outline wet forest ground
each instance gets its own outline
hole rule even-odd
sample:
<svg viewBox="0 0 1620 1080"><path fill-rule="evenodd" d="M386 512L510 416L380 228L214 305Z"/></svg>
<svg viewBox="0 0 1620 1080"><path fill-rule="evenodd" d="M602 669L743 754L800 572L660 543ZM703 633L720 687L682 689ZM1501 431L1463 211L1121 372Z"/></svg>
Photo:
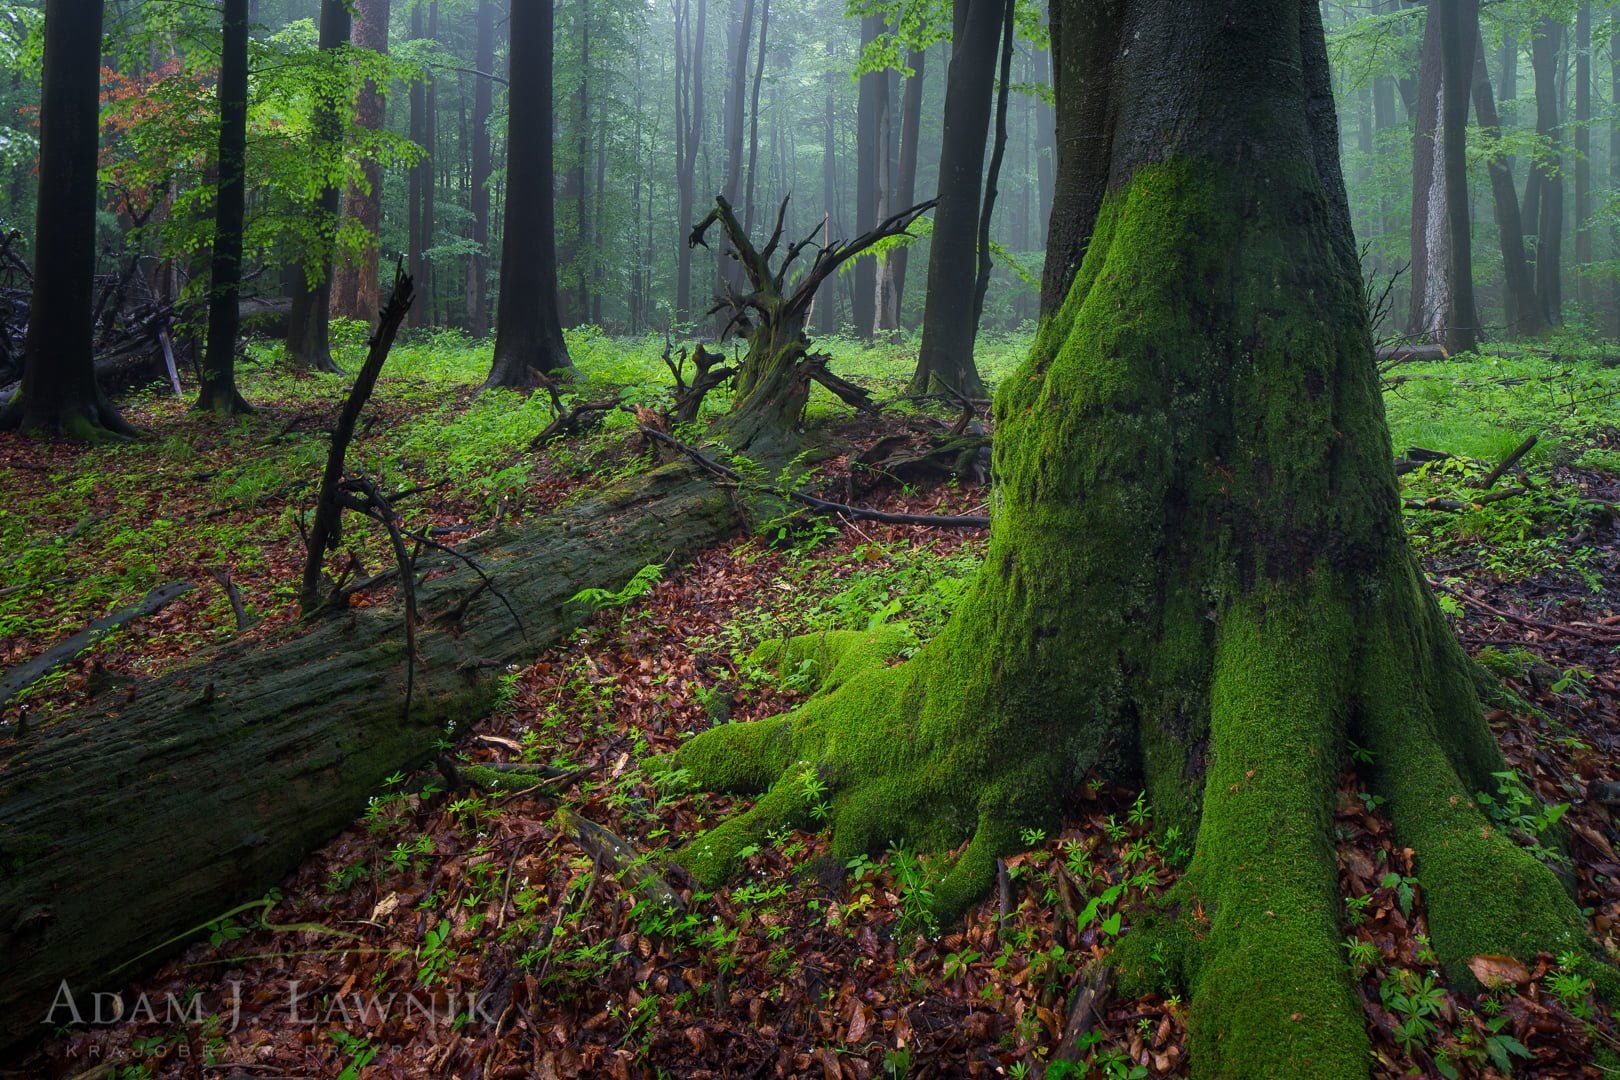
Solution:
<svg viewBox="0 0 1620 1080"><path fill-rule="evenodd" d="M852 862L835 880L809 872L827 837L788 831L758 847L737 883L710 894L662 867L682 904L673 912L648 901L563 827L572 813L604 827L653 860L725 816L730 799L659 791L640 763L719 721L774 715L802 699L804 672L765 670L748 659L756 644L785 634L906 619L925 637L942 624L982 553L982 534L794 518L608 594L586 628L504 680L499 707L452 748L457 761L550 765L560 779L530 790L449 793L438 769L396 776L359 820L257 906L221 915L196 944L136 987L158 1015L62 1029L0 1070L16 1077L681 1077L1184 1076L1188 1005L1170 989L1073 1015L1074 1003L1144 900L1173 884L1193 839L1157 829L1143 794L1088 780L1072 793L1058 834L1029 836L997 892L959 926L931 926L925 900L937 854L902 850ZM1392 367L1386 397L1405 476L1409 529L1460 637L1518 699L1489 713L1513 770L1480 797L1491 816L1564 869L1600 943L1620 957L1620 665L1620 371L1573 341L1514 355ZM0 437L0 670L9 669L167 580L199 586L154 616L133 623L0 710L0 752L25 713L32 724L235 636L286 632L303 553L295 518L308 507L342 382L280 374L264 364L244 380L259 415L226 429L158 396L127 403L147 440L111 449ZM1467 996L1445 985L1426 940L1422 873L1356 775L1360 748L1348 745L1336 819L1346 963L1365 1004L1376 1076L1606 1076L1620 1063L1620 1028L1558 956L1477 962L1487 993ZM530 518L649 459L620 416L580 440L528 447L551 417L544 400L472 395L485 354L447 335L408 341L389 364L351 460L392 488L437 485L406 504L407 520L464 535ZM921 512L982 513L989 492L972 477L926 484L852 472L847 454L822 463L813 481L838 497ZM656 405L664 387L659 341L616 342L587 333L572 340L592 397L611 384L632 404ZM835 370L892 394L910 367L904 349L839 347ZM859 449L885 429L821 402L811 412ZM993 341L980 360L992 380L1012 370L1028 340ZM384 538L351 529L349 547L362 573L385 563ZM1524 493L1490 502L1478 483L1532 434L1537 444L1488 490Z"/></svg>

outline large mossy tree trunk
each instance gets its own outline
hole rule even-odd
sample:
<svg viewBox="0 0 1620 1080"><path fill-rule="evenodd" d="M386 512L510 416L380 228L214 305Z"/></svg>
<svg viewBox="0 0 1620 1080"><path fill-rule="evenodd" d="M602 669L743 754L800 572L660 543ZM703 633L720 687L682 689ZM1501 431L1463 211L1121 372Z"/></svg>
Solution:
<svg viewBox="0 0 1620 1080"><path fill-rule="evenodd" d="M1190 5L1174 0L1056 3L1060 145L1108 148L1103 163L1059 175L1058 204L1083 217L1055 226L1058 259L1084 258L1048 273L1067 295L997 398L994 519L984 566L946 629L905 665L883 665L905 642L893 632L834 635L791 647L821 665L824 691L788 717L719 727L687 743L676 760L700 786L763 793L754 806L686 847L679 858L704 883L728 877L742 848L781 823L813 824L800 774L814 768L831 804L834 857L879 850L893 840L963 850L934 892L941 917L958 918L990 888L996 858L1020 848L1020 828L1054 826L1061 803L1089 769L1145 782L1160 822L1196 832L1195 855L1163 912L1132 932L1120 966L1140 986L1151 944L1191 995L1193 1068L1198 1076L1350 1077L1368 1072L1363 1014L1345 971L1331 827L1336 778L1350 737L1375 755L1369 778L1418 860L1435 948L1451 978L1467 981L1466 961L1481 953L1532 954L1587 941L1576 908L1549 870L1488 823L1472 799L1504 764L1477 702L1468 660L1449 633L1405 536L1338 157L1338 134L1317 0L1251 0ZM1084 48L1089 70L1073 79L1068 49Z"/></svg>
<svg viewBox="0 0 1620 1080"><path fill-rule="evenodd" d="M737 524L731 498L685 466L670 466L564 510L519 534L493 535L467 548L495 581L488 589L473 570L448 557L422 561L414 690L407 718L405 638L397 607L356 609L320 620L311 629L277 645L238 644L99 707L0 743L0 1047L37 1032L63 979L81 1001L89 991L116 989L206 923L277 884L311 850L353 822L392 773L429 760L446 732L483 716L508 665L526 664L584 617L566 601L583 587L620 587L647 564L682 560L727 536Z"/></svg>

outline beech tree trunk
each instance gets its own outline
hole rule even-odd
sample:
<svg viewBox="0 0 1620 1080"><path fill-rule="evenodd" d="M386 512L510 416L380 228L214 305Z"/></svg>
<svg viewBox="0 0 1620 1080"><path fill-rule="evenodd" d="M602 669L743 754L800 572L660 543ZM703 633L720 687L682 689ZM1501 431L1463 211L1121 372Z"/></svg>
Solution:
<svg viewBox="0 0 1620 1080"><path fill-rule="evenodd" d="M483 74L475 76L472 128L472 154L470 184L471 236L475 249L468 262L466 293L467 322L469 333L482 338L489 332L488 284L490 264L490 228L492 153L489 125L493 110L492 74L495 60L495 0L479 0L475 67Z"/></svg>
<svg viewBox="0 0 1620 1080"><path fill-rule="evenodd" d="M1471 349L1477 341L1479 329L1473 289L1466 169L1466 126L1478 23L1477 0L1436 0L1430 7L1424 36L1413 147L1412 292L1409 328L1413 336L1441 343L1454 353Z"/></svg>
<svg viewBox="0 0 1620 1080"><path fill-rule="evenodd" d="M692 0L676 0L676 114L675 118L677 209L677 233L676 316L678 323L688 323L694 316L692 301L692 251L687 242L693 223L696 168L704 131L703 114L705 99L703 87L707 0L696 0L695 25Z"/></svg>
<svg viewBox="0 0 1620 1080"><path fill-rule="evenodd" d="M382 217L383 171L380 162L369 158L363 162L363 183L349 187L344 197L343 216L356 219L372 239L356 259L344 261L335 274L332 308L336 315L363 321L375 321L380 310L377 240ZM381 54L387 54L391 0L359 0L355 8L354 45ZM356 123L360 128L375 131L383 129L387 100L381 89L369 78L363 85L357 98Z"/></svg>
<svg viewBox="0 0 1620 1080"><path fill-rule="evenodd" d="M574 370L562 332L558 295L555 206L553 188L553 14L551 6L517 2L512 7L509 34L509 110L503 247L493 364L486 387L531 388L558 374L570 375Z"/></svg>
<svg viewBox="0 0 1620 1080"><path fill-rule="evenodd" d="M1532 64L1535 75L1538 135L1546 141L1550 151L1545 160L1533 167L1534 194L1527 188L1526 220L1537 222L1538 236L1534 259L1537 297L1542 307L1543 320L1550 326L1562 323L1562 247L1564 187L1560 136L1561 106L1558 73L1565 29L1559 22L1547 17L1540 24L1532 46Z"/></svg>
<svg viewBox="0 0 1620 1080"><path fill-rule="evenodd" d="M1367 1077L1370 1063L1365 1013L1346 970L1332 819L1348 738L1372 753L1364 778L1417 858L1432 945L1453 987L1477 987L1467 961L1488 952L1528 959L1562 941L1607 995L1619 984L1553 872L1487 819L1473 799L1503 766L1471 674L1407 542L1339 158L1339 137L1318 0L1058 0L1060 147L1089 147L1091 168L1059 172L1057 202L1069 214L1048 280L1069 283L1024 366L1002 384L996 403L995 498L987 558L944 629L902 665L887 662L917 646L904 627L857 628L770 646L764 657L820 678L822 692L787 717L715 726L654 767L677 767L699 787L761 795L752 806L687 844L676 857L708 888L732 875L743 851L783 825L830 828L836 863L898 843L958 852L931 891L941 921L957 920L992 889L998 859L1021 849L1027 829L1051 831L1087 771L1146 786L1156 825L1197 838L1182 880L1119 944L1113 957L1128 996L1178 985L1190 992L1190 1062L1195 1076L1279 1080Z"/></svg>
<svg viewBox="0 0 1620 1080"><path fill-rule="evenodd" d="M207 336L197 408L223 416L252 411L236 389L235 358L240 320L241 274L246 197L245 172L249 63L249 28L247 0L226 0L223 10L221 64L218 91L220 113L219 156L219 182L211 260Z"/></svg>
<svg viewBox="0 0 1620 1080"><path fill-rule="evenodd" d="M976 326L974 297L979 268L979 230L985 156L1004 10L1008 0L956 0L954 46L948 72L939 174L939 204L935 214L920 352L910 386L914 393L942 392L973 398L982 397L985 389L972 359Z"/></svg>
<svg viewBox="0 0 1620 1080"><path fill-rule="evenodd" d="M1592 260L1591 213L1591 130L1592 110L1591 87L1591 3L1581 3L1577 13L1576 30L1574 164L1574 259L1576 278L1576 296L1583 315L1590 311L1595 297L1594 282L1585 271Z"/></svg>
<svg viewBox="0 0 1620 1080"><path fill-rule="evenodd" d="M1493 190L1494 207L1504 268L1504 309L1509 337L1534 336L1545 329L1540 306L1534 294L1534 281L1525 251L1523 222L1510 159L1499 153L1491 153L1486 160ZM1481 38L1477 39L1473 81L1473 97L1481 134L1488 144L1499 136L1500 125Z"/></svg>
<svg viewBox="0 0 1620 1080"><path fill-rule="evenodd" d="M300 254L299 265L294 268L294 283L286 344L287 357L295 367L333 373L341 373L331 354L329 335L332 266L341 193L337 185L327 184L320 192L310 210L312 236ZM330 94L321 96L316 105L313 152L324 161L335 162L341 150L343 103ZM322 0L318 45L324 51L334 51L350 41L351 17L343 0Z"/></svg>
<svg viewBox="0 0 1620 1080"><path fill-rule="evenodd" d="M521 626L474 572L449 557L433 556L418 568L446 571L417 588L422 621L410 714L406 716L404 635L397 606L348 610L275 644L238 643L79 716L65 717L0 749L0 1048L37 1031L63 979L77 996L113 989L183 945L195 928L276 885L310 851L353 822L392 773L429 761L447 728L472 722L487 711L505 665L526 663L582 620L565 602L585 586L619 588L648 563L678 563L728 535L737 523L730 496L682 464L657 470L553 516L520 534L492 536L467 546L523 621Z"/></svg>
<svg viewBox="0 0 1620 1080"><path fill-rule="evenodd" d="M35 234L36 258L27 335L24 346L22 386L0 414L0 428L68 434L88 438L134 434L96 384L93 364L93 296L96 256L102 0L49 0L45 8L43 86L40 113L40 171Z"/></svg>

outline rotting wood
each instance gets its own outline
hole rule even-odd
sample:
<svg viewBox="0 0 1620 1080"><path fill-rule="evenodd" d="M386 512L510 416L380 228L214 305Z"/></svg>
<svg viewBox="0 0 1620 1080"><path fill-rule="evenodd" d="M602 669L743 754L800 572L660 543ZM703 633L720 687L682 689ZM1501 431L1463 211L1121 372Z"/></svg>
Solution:
<svg viewBox="0 0 1620 1080"><path fill-rule="evenodd" d="M112 989L139 973L130 957L150 966L181 945L189 931L278 883L312 850L352 823L391 773L430 762L445 733L487 712L504 669L530 661L587 617L566 602L584 587L619 588L649 563L680 562L734 533L739 523L729 494L684 461L613 486L522 530L487 533L463 549L493 576L523 619L527 634L473 568L440 551L423 555L415 700L408 716L403 712L404 654L397 606L343 610L280 641L233 640L170 675L136 684L134 696L105 696L84 712L56 717L23 740L0 743L0 1048L34 1032L64 978L77 994ZM449 626L436 616L459 608L462 616Z"/></svg>
<svg viewBox="0 0 1620 1080"><path fill-rule="evenodd" d="M563 806L557 810L555 821L579 847L597 860L598 865L610 869L633 891L639 892L660 905L683 910L684 904L677 893L651 867L649 854L640 851L610 831Z"/></svg>

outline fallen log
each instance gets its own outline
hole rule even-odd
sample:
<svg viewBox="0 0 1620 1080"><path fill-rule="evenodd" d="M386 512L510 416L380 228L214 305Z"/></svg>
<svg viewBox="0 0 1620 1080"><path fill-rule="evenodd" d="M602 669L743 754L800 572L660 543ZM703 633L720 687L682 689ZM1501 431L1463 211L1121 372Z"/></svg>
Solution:
<svg viewBox="0 0 1620 1080"><path fill-rule="evenodd" d="M737 522L730 495L685 462L658 469L526 528L483 536L466 547L522 618L522 627L474 569L442 553L422 558L414 700L405 716L405 647L399 612L391 607L352 609L324 617L289 639L269 644L230 642L194 664L82 713L44 721L38 729L0 744L0 1048L49 1029L41 1023L64 980L75 996L116 987L179 946L187 932L276 884L312 850L352 823L391 773L430 761L446 730L483 716L506 666L528 662L586 617L568 598L587 586L619 588L647 564L688 557L731 534Z"/></svg>
<svg viewBox="0 0 1620 1080"><path fill-rule="evenodd" d="M140 601L91 623L84 629L44 653L0 676L0 705L60 666L72 660L107 634L133 620L154 614L194 588L192 582L180 581L167 583L154 589Z"/></svg>

